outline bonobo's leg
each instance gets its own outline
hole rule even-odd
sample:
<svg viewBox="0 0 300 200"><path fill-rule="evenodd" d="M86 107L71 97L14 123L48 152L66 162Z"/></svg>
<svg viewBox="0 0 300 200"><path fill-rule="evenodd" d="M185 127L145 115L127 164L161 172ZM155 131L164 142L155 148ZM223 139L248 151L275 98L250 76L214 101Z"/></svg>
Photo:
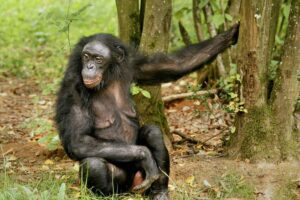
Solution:
<svg viewBox="0 0 300 200"><path fill-rule="evenodd" d="M89 157L91 158L86 158L80 161L80 177L83 183L84 184L95 193L99 194L108 195L115 193L119 193L125 191L131 186L126 182L129 175L122 169L112 164L101 158L93 157Z"/></svg>
<svg viewBox="0 0 300 200"><path fill-rule="evenodd" d="M158 180L153 183L149 191L150 194L149 194L152 199L159 200L164 200L168 199L168 182L169 178L168 178L170 167L169 155L163 139L163 135L159 127L154 125L146 125L142 127L141 126L138 137L138 145L143 145L149 148L160 170L160 176Z"/></svg>

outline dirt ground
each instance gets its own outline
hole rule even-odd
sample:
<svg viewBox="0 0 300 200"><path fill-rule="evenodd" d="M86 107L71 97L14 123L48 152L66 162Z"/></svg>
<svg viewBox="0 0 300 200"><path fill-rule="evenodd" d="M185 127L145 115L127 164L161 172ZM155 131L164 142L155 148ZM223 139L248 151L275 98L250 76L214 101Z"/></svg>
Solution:
<svg viewBox="0 0 300 200"><path fill-rule="evenodd" d="M231 160L223 156L222 141L232 126L233 116L223 111L220 101L215 94L208 98L189 100L177 100L167 104L165 110L174 139L174 148L170 151L171 159L171 166L170 187L171 195L177 191L177 187L185 187L199 199L206 196L206 187L216 191L220 189L218 180L229 173L235 173L240 175L242 179L254 185L256 199L276 199L279 190L291 181L300 182L300 162L267 163L263 161L259 163L251 163L247 160ZM29 182L39 176L46 171L50 171L62 177L66 171L74 170L74 162L68 159L61 149L51 152L36 141L48 132L32 136L32 127L26 127L26 122L33 117L39 118L45 118L52 123L54 100L56 96L50 95L46 96L42 94L38 83L34 80L19 79L14 77L0 77L0 153L2 157L0 161L0 172L6 170L8 174L12 175L22 182ZM174 84L167 84L163 86L163 95L167 96L173 93L181 93L186 91L186 80L181 80ZM298 190L293 191L299 196L300 184ZM184 133L184 137L179 135Z"/></svg>

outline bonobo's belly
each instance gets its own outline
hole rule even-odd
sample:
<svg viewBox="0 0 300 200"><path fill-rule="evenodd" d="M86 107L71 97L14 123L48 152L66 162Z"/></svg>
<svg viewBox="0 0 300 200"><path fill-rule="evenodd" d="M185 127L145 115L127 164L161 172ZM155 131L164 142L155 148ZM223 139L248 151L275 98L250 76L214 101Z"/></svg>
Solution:
<svg viewBox="0 0 300 200"><path fill-rule="evenodd" d="M94 136L99 139L105 141L120 142L122 143L135 144L136 142L139 127L138 120L136 116L137 115L130 116L126 113L121 112L117 110L116 109L113 113L110 109L110 111L104 112L98 113L100 112L96 112L95 119L94 118L95 127Z"/></svg>
<svg viewBox="0 0 300 200"><path fill-rule="evenodd" d="M114 113L113 115L103 118L95 118L95 137L101 140L106 141L118 142L131 144L135 144L136 142L139 127L137 118L131 118L122 113Z"/></svg>
<svg viewBox="0 0 300 200"><path fill-rule="evenodd" d="M137 115L131 101L129 94L127 94L130 85L124 86L118 82L114 82L100 93L94 97L94 99L92 107L92 111L94 115L94 123L95 127L94 136L99 139L105 141L119 142L131 144L135 144L136 142L139 126L138 122Z"/></svg>

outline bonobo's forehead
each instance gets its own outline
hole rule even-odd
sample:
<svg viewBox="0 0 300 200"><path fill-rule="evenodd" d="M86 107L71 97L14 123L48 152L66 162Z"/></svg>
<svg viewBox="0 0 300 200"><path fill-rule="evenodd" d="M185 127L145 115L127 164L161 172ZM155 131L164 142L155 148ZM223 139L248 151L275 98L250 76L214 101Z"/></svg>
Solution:
<svg viewBox="0 0 300 200"><path fill-rule="evenodd" d="M97 55L101 55L105 57L109 57L110 55L110 51L108 47L104 44L99 41L93 41L85 45L83 49L83 53L88 53Z"/></svg>

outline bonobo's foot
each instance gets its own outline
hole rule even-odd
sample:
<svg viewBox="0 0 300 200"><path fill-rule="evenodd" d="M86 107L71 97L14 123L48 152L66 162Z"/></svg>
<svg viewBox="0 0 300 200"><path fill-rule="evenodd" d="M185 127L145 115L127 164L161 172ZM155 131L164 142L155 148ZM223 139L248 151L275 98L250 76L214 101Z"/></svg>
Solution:
<svg viewBox="0 0 300 200"><path fill-rule="evenodd" d="M150 195L150 199L153 200L169 200L168 193L168 191L167 190L164 190L160 191L151 191L149 197Z"/></svg>
<svg viewBox="0 0 300 200"><path fill-rule="evenodd" d="M157 175L155 175L147 177L146 178L142 183L134 187L133 186L132 192L137 193L143 193L148 189L151 187L152 183L158 179L159 177L158 173Z"/></svg>

